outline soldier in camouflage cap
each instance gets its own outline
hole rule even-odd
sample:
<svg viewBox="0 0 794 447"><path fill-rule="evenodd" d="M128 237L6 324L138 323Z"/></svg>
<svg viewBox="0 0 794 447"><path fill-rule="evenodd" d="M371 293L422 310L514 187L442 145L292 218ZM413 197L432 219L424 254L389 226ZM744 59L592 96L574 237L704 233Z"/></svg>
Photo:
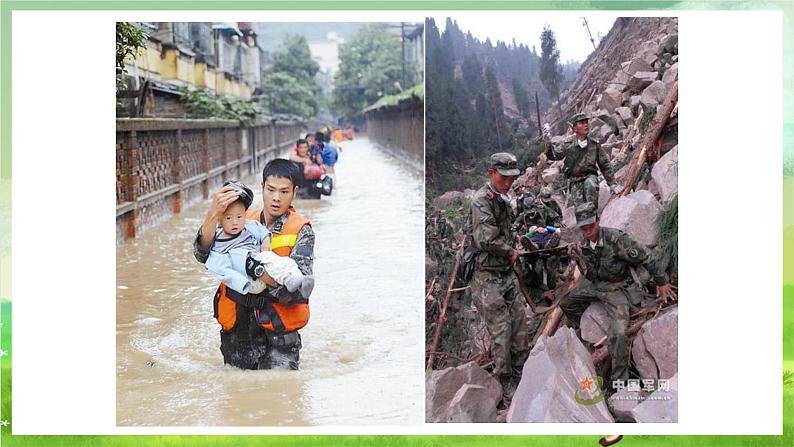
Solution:
<svg viewBox="0 0 794 447"><path fill-rule="evenodd" d="M585 239L584 246L579 248L586 270L578 285L561 301L560 306L569 320L577 326L583 313L592 302L599 301L604 304L610 319L610 326L607 332L608 349L611 356L611 381L628 380L629 350L627 333L631 305L639 305L645 293L631 277L629 267L642 265L652 274L656 283L657 298L666 299L672 291L666 273L658 266L656 258L649 249L632 238L621 230L601 227L593 204L581 204L576 210L578 226Z"/></svg>
<svg viewBox="0 0 794 447"><path fill-rule="evenodd" d="M592 224L596 221L596 212L595 205L591 202L585 202L577 206L575 210L575 214L577 222L577 227L580 228L584 226Z"/></svg>
<svg viewBox="0 0 794 447"><path fill-rule="evenodd" d="M589 130L588 116L583 113L577 113L571 117L570 123L575 136L574 141L557 149L546 139L546 155L549 160L564 160L562 172L567 182L567 202L569 206L576 206L582 203L598 203L599 182L598 177L599 170L606 180L613 193L617 194L622 189L615 182L614 174L609 155L606 149L602 148L600 144L588 136Z"/></svg>
<svg viewBox="0 0 794 447"><path fill-rule="evenodd" d="M526 302L521 297L513 267L518 258L518 253L513 246L515 238L511 230L513 214L508 193L516 177L521 172L517 169L515 156L508 153L496 153L489 158L491 166L488 170L489 181L473 195L471 209L473 241L480 251L476 258L476 266L471 284L472 300L490 332L491 352L494 363L493 373L501 382L506 395L512 394L520 378L521 369L528 355L528 345L540 320L529 320Z"/></svg>
<svg viewBox="0 0 794 447"><path fill-rule="evenodd" d="M520 175L521 171L517 167L517 159L512 153L500 152L491 155L489 159L491 167L497 170L500 175L507 177L514 177Z"/></svg>
<svg viewBox="0 0 794 447"><path fill-rule="evenodd" d="M573 115L569 121L569 123L573 126L578 123L582 121L588 121L588 116L584 113L578 113L574 115Z"/></svg>

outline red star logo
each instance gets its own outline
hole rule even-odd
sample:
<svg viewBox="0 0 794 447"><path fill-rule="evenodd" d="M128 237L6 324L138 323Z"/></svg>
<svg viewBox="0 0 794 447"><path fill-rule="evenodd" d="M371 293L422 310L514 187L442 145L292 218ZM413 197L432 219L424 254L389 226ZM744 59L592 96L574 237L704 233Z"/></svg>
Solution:
<svg viewBox="0 0 794 447"><path fill-rule="evenodd" d="M590 375L586 375L584 379L580 380L579 383L581 386L582 391L587 391L589 392L592 387L594 383L594 381L588 376Z"/></svg>

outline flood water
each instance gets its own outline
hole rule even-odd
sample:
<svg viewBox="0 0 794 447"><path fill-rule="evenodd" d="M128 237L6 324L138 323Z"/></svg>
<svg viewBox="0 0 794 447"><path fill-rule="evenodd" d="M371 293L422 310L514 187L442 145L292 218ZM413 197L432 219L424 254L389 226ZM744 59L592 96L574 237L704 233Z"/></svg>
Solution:
<svg viewBox="0 0 794 447"><path fill-rule="evenodd" d="M243 371L224 365L219 348L219 326L213 318L212 298L218 282L192 256L192 240L208 208L209 201L196 205L117 249L117 425L170 426L262 426L422 424L424 417L423 365L424 351L423 309L424 265L423 259L424 207L423 172L375 147L362 137L345 142L336 171L337 183L332 196L317 200L295 200L296 209L311 220L316 234L314 274L317 283L311 298L311 321L302 331L301 370ZM242 180L256 192L255 206L261 206L260 177L254 176Z"/></svg>

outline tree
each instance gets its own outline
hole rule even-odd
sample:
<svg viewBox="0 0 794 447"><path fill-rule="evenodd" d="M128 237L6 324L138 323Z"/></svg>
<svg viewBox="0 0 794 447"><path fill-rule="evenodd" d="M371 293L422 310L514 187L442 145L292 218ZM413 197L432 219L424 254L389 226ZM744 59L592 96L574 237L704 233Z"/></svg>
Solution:
<svg viewBox="0 0 794 447"><path fill-rule="evenodd" d="M469 52L464 59L462 70L463 79L468 90L473 95L475 95L483 89L483 70L475 54Z"/></svg>
<svg viewBox="0 0 794 447"><path fill-rule="evenodd" d="M407 87L399 84L402 72L402 54L399 40L387 32L385 24L368 24L347 42L339 47L340 70L334 76L333 104L349 122L360 119L363 113L363 109L385 95L394 94ZM407 63L406 72L410 74L414 70Z"/></svg>
<svg viewBox="0 0 794 447"><path fill-rule="evenodd" d="M310 118L316 115L319 109L319 100L320 88L314 78L319 70L319 65L312 57L306 38L301 35L287 35L280 50L273 55L273 65L265 76L263 89L265 93L260 103L262 108L273 113L281 113L298 115L304 118Z"/></svg>
<svg viewBox="0 0 794 447"><path fill-rule="evenodd" d="M486 102L485 107L486 120L485 123L489 130L488 135L488 141L489 145L492 149L501 151L505 150L505 143L507 135L507 129L499 86L495 75L493 66L487 65L485 72Z"/></svg>
<svg viewBox="0 0 794 447"><path fill-rule="evenodd" d="M146 47L146 42L149 37L143 30L133 23L125 22L116 22L116 94L126 89L126 82L125 78L126 70L124 60L129 56L137 54L140 50ZM117 107L121 102L117 96Z"/></svg>
<svg viewBox="0 0 794 447"><path fill-rule="evenodd" d="M302 35L288 34L284 40L282 50L274 54L273 59L272 72L283 72L288 73L297 80L307 85L313 83L313 79L319 70L319 65L312 57L306 38Z"/></svg>
<svg viewBox="0 0 794 447"><path fill-rule="evenodd" d="M540 72L539 76L544 85L549 93L557 98L559 104L559 98L560 88L562 84L562 74L559 62L560 54L557 48L556 39L553 31L546 25L541 34L541 51Z"/></svg>
<svg viewBox="0 0 794 447"><path fill-rule="evenodd" d="M263 109L275 113L295 114L304 118L311 118L316 114L319 106L315 95L311 88L304 83L299 81L287 72L269 72L265 78L265 92L260 104Z"/></svg>
<svg viewBox="0 0 794 447"><path fill-rule="evenodd" d="M513 78L512 83L513 91L515 99L516 104L521 116L528 119L530 114L530 103L528 94L517 78Z"/></svg>

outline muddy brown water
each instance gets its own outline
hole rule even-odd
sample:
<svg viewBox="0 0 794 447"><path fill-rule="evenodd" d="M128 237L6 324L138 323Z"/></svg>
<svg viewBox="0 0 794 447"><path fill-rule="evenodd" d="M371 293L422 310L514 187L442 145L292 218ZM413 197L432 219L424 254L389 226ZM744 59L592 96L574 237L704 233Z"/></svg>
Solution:
<svg viewBox="0 0 794 447"><path fill-rule="evenodd" d="M117 364L116 417L118 426L263 426L420 424L423 420L423 357L424 207L423 172L370 144L364 137L345 143L336 169L337 185L333 195L319 200L295 200L297 210L311 219L317 236L314 271L317 284L311 298L311 321L302 331L301 371L244 371L223 365L219 348L219 326L213 318L212 297L218 282L193 258L191 242L210 202L199 203L117 249ZM260 184L258 176L242 179L251 186ZM253 206L262 206L259 191Z"/></svg>

